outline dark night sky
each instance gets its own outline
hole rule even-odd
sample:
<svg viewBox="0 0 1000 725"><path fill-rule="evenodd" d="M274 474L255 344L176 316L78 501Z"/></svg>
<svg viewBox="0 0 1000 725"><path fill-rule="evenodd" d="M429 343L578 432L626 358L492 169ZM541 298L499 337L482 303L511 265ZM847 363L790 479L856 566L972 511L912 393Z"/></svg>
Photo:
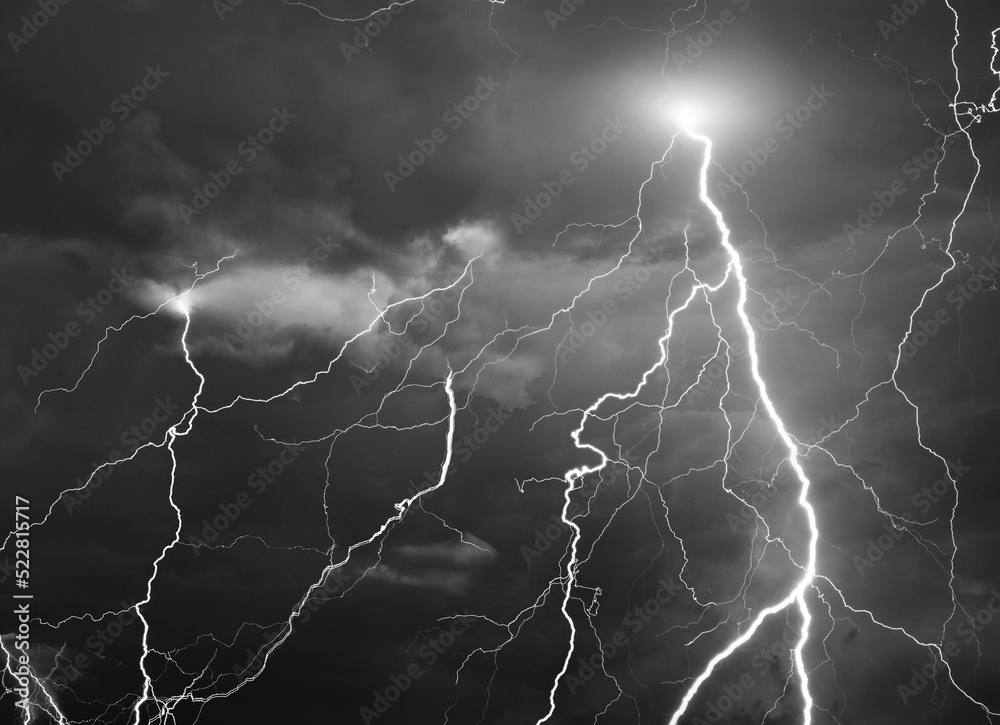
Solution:
<svg viewBox="0 0 1000 725"><path fill-rule="evenodd" d="M666 723L705 666L801 581L812 538L782 428L794 437L817 527L815 575L802 598L812 616L804 656L814 723L996 722L1000 712L1000 586L998 526L997 237L999 61L991 47L1000 9L975 1L695 0L691 3L414 0L361 21L378 6L351 2L135 0L96 5L19 0L0 9L0 159L0 357L4 510L14 531L14 496L30 497L30 662L40 723L58 710L73 722L134 723L137 699L140 723L171 712L175 722L532 723L570 723ZM804 620L795 604L768 617L699 687L680 723L802 723L803 691L782 637L795 645ZM700 109L696 130L713 141L707 185L741 260L757 356L748 356L737 278L698 185L704 144L677 125L681 105ZM15 595L13 533L0 554L2 596ZM925 685L918 670L932 660L922 643L937 642L949 661ZM566 471L599 465L602 454L622 464L583 476L566 496ZM14 677L6 675L5 713L15 713ZM757 358L775 420L753 376ZM559 520L566 500L581 534Z"/></svg>

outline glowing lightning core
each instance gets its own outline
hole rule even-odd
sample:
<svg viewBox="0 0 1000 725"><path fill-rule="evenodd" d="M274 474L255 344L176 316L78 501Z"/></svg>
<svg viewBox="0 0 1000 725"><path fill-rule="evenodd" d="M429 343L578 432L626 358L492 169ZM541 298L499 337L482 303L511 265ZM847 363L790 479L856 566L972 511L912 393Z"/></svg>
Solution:
<svg viewBox="0 0 1000 725"><path fill-rule="evenodd" d="M760 374L753 327L746 310L749 289L738 253L730 242L730 231L719 208L710 199L707 188L708 171L712 161L712 143L710 138L695 130L695 123L704 116L704 110L693 104L685 104L669 110L668 117L681 127L681 132L705 146L699 171L699 199L712 214L720 235L720 242L730 258L724 279L714 286L694 276L697 283L683 304L669 315L665 332L660 339L661 358L643 375L635 390L629 394L607 393L601 396L584 411L579 425L571 434L577 448L597 453L602 459L598 465L573 468L564 475L565 487L561 517L571 533L565 576L556 580L563 590L561 612L570 629L570 645L560 671L554 680L549 695L549 710L536 723L540 725L554 716L556 708L555 696L560 682L566 674L571 660L577 629L569 608L579 566L578 547L581 536L580 526L569 517L570 496L584 476L599 471L610 462L602 450L579 440L588 420L604 402L612 398L623 400L637 395L655 369L665 363L675 317L695 300L699 291L707 295L722 288L733 274L740 288L737 310L749 344L751 372L767 412L773 421L787 451L787 458L801 485L799 501L809 523L810 535L805 565L796 564L802 571L802 578L783 600L762 610L746 631L712 659L686 692L679 707L670 720L670 725L676 725L700 687L710 676L715 667L754 635L767 617L796 604L802 617L802 632L793 653L795 670L799 678L805 704L804 722L809 725L813 703L808 686L808 676L802 653L807 640L811 616L804 596L816 577L816 555L818 531L815 513L808 500L810 483L798 460L798 450L767 393L764 381ZM640 207L636 215L641 224L641 191Z"/></svg>
<svg viewBox="0 0 1000 725"><path fill-rule="evenodd" d="M808 725L811 721L812 698L809 692L807 671L804 662L802 652L807 641L811 616L804 596L816 577L816 552L819 533L814 510L808 499L810 483L798 459L797 448L767 393L766 385L759 371L759 360L755 342L753 326L746 311L748 287L742 268L742 262L737 251L730 242L730 231L720 210L709 197L707 177L711 162L712 140L694 129L692 123L697 113L685 111L681 116L683 133L704 144L703 160L700 168L699 191L701 202L711 211L721 236L720 242L730 256L729 272L733 273L739 285L739 299L737 310L747 337L751 372L760 394L761 399L787 450L788 459L801 485L798 501L806 516L810 531L807 558L800 581L784 600L762 610L746 631L710 660L702 673L688 689L680 705L669 721L670 725L676 725L700 687L708 678L717 665L753 636L767 617L796 603L802 616L802 627L799 643L792 650L804 700L804 724Z"/></svg>
<svg viewBox="0 0 1000 725"><path fill-rule="evenodd" d="M729 256L723 280L713 285L702 281L687 264L683 271L692 272L696 283L684 302L667 316L666 328L659 340L662 356L642 377L634 391L629 393L605 393L584 410L576 411L582 413L580 424L572 433L572 439L578 449L595 453L602 459L599 465L577 467L566 472L562 479L565 484L561 517L572 535L562 564L566 567L531 607L526 607L509 623L499 624L481 615L467 615L506 629L510 636L498 648L482 648L475 651L495 655L505 645L513 641L525 621L557 586L561 596L561 612L570 629L569 647L561 670L553 682L549 695L549 710L538 722L545 722L554 716L556 708L555 696L560 682L566 674L572 657L577 628L568 606L573 601L579 567L586 562L586 557L581 561L579 552L582 533L580 525L569 516L571 495L578 490L578 485L586 475L598 472L611 461L601 449L580 440L589 418L596 418L599 407L606 401L614 399L622 401L634 397L647 382L655 370L666 362L666 353L674 328L674 320L679 313L687 309L700 293L709 295L734 282L740 287L735 309L746 337L751 376L759 392L759 399L774 425L786 451L785 461L789 463L800 485L798 503L809 526L809 537L804 562L792 560L802 574L782 599L760 610L743 632L708 661L701 672L687 687L681 700L669 721L670 725L677 725L702 687L719 665L756 634L770 615L797 607L802 620L799 638L792 652L794 670L804 701L803 723L809 724L814 706L804 659L804 649L808 642L812 616L806 598L811 588L819 594L817 579L831 586L830 580L817 573L817 549L819 537L816 513L809 500L811 484L801 464L798 444L788 431L767 392L767 387L761 373L754 328L747 311L750 288L743 270L743 261L730 240L730 230L721 211L708 195L708 172L713 163L711 138L700 130L709 117L709 110L706 104L691 101L675 105L666 114L680 130L675 139L682 134L703 146L698 183L700 201L712 215L720 237L720 243ZM456 397L456 376L475 374L475 382L483 368L495 362L483 362L491 346L510 332L520 341L545 330L551 331L557 317L564 314L571 316L574 306L598 279L609 276L614 270L592 279L586 289L575 296L571 304L554 312L548 327L537 327L526 333L527 326L511 330L508 326L483 347L478 354L463 368L453 371L450 358L447 362L447 377L431 386L421 386L409 380L417 357L410 358L403 380L382 399L378 409L347 428L317 440L299 441L302 445L329 442L331 456L333 445L342 433L355 429L400 429L379 422L378 416L391 397L409 388L442 386L447 399L449 411L446 417L413 427L422 427L447 423L444 458L436 485L412 495L395 504L395 513L378 526L369 537L348 546L346 557L338 563L333 562L332 553L336 547L331 533L331 548L326 552L314 550L331 557L330 563L324 568L318 579L290 613L279 636L269 640L262 652L260 670L244 677L235 687L209 691L218 685L218 678L207 685L199 683L209 667L191 681L181 694L169 695L158 693L155 658L160 657L176 665L170 654L161 653L150 646L150 623L147 616L160 566L172 549L183 544L180 539L183 522L181 510L175 500L178 460L175 446L179 439L191 434L197 416L207 417L240 404L267 404L315 381L322 375L330 373L335 363L341 362L347 347L367 334L376 332L383 323L391 336L401 334L393 330L388 315L407 303L421 302L421 306L436 293L454 287L464 280L455 310L455 318L446 323L440 335L430 342L421 346L417 356L443 338L452 324L461 317L464 292L472 285L472 264L481 258L482 254L468 261L461 277L450 285L434 289L426 294L395 302L383 309L377 309L378 314L369 325L345 342L336 357L324 371L317 372L312 379L296 383L282 393L263 399L239 396L232 403L213 409L206 408L199 402L206 383L205 378L195 365L188 344L193 315L191 300L183 291L147 314L133 317L129 321L152 316L165 306L185 320L180 342L186 362L200 382L189 408L178 422L167 431L162 442L151 442L136 451L132 457L148 447L167 449L171 456L170 486L168 500L176 515L177 524L172 538L152 564L152 574L146 582L144 597L134 607L142 626L142 654L138 661L138 670L142 677L142 687L130 706L132 722L137 725L144 721L155 722L168 722L174 719L174 708L185 700L202 706L211 700L227 697L248 682L252 682L264 671L270 655L290 636L295 622L309 599L331 572L344 568L351 560L352 554L364 547L378 544L378 556L380 560L386 535L411 511L422 510L423 499L431 492L444 486L451 465L458 411L467 409L469 404L459 407ZM998 93L994 93L987 104L976 104L960 100L961 83L957 83L952 108L962 133L972 147L967 128L980 120L983 114L996 112ZM940 645L924 643L901 629L878 622L867 610L853 608L840 594L841 603L850 612L867 614L876 625L904 634L917 644L930 648L939 655L950 676L951 670L942 653ZM61 722L66 721L42 685L44 680L40 677L34 677L42 695L35 707L47 712ZM955 226L968 205L980 168L980 163L973 150L976 172L961 210L952 223L945 252L951 256ZM898 359L890 381L917 413L918 442L944 462L943 458L924 444L920 437L919 411L897 384L896 377L900 364ZM74 392L93 364L100 349L100 342L93 358L73 387L44 391L36 403L41 404L42 395L57 391ZM999 77L997 39L998 30L992 33L993 60L990 69ZM958 65L954 55L958 44L958 15L946 1L955 18L955 45L951 52L958 82ZM639 211L628 222L637 219L641 228L633 242L642 234L642 190L640 190ZM943 272L937 285L926 291L920 302L921 306L929 292L941 284L949 272L955 268L954 264ZM803 447L806 452L815 449L830 453L821 447L822 442ZM10 673L12 657L0 641ZM435 514L431 514L454 533L462 534ZM397 8L410 4L414 0L392 3L388 8ZM914 316L921 307L917 306L910 318L909 333L913 330ZM46 517L32 526L45 524L55 505L54 501ZM614 269L619 270L631 250L631 246ZM121 327L106 329L104 340L114 331L120 331ZM304 3L286 0L286 4L310 7ZM500 0L491 0L491 22L493 11ZM980 703L976 703L989 715L995 714ZM954 582L954 557L953 553L951 575ZM330 482L330 470L327 466L327 486ZM212 272L198 275L196 282ZM359 580L372 569L367 567ZM464 667L464 662L456 677L456 682ZM371 14L356 21L371 19ZM324 492L324 512L326 512L326 497ZM958 690L971 699L960 686ZM935 168L935 191L937 187L937 176ZM343 22L349 19L329 18ZM471 661L474 651L465 661Z"/></svg>

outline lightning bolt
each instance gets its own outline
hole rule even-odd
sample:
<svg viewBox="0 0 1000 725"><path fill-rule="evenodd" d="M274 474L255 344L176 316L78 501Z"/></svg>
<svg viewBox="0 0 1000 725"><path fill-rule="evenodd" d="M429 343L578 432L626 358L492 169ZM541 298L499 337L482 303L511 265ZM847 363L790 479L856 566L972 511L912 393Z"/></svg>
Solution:
<svg viewBox="0 0 1000 725"><path fill-rule="evenodd" d="M559 480L563 487L560 517L570 535L565 554L559 561L559 573L532 603L506 623L481 615L464 615L500 630L502 640L497 646L479 648L465 658L456 675L456 683L476 652L492 655L495 666L497 654L517 640L525 625L552 598L558 600L558 608L569 631L566 653L548 691L548 709L537 721L536 725L551 721L556 716L558 691L567 676L581 628L571 606L582 603L589 628L597 634L591 617L599 609L600 590L587 589L579 580L579 573L596 547L596 540L587 551L579 518L571 513L572 496L580 492L587 477L604 472L612 464L623 463L628 474L638 474L639 484L629 489L628 502L638 495L644 484L653 484L665 511L669 512L662 490L681 476L722 466L726 474L730 473L729 461L735 447L747 433L751 424L737 431L722 405L727 396L739 397L732 389L729 366L733 362L731 346L721 333L721 327L716 318L716 298L735 287L737 298L731 310L738 318L747 350L749 369L757 397L754 414L761 408L781 444L782 459L791 469L798 487L797 508L809 528L804 553L793 554L784 541L767 530L765 541L782 546L798 571L797 578L784 595L761 609L752 617L740 622L741 631L707 661L684 689L680 701L670 715L669 725L677 725L717 667L750 641L772 615L796 612L801 622L801 630L792 653L793 671L786 686L794 679L803 699L802 722L810 725L814 709L820 709L812 695L809 676L822 662L809 669L803 655L818 615L812 611L808 598L811 592L823 603L826 616L833 620L834 603L852 615L865 617L875 626L901 635L935 653L944 664L952 685L990 716L999 715L972 697L956 681L943 653L944 629L960 608L954 589L957 548L954 524L958 503L958 487L944 457L927 445L920 424L920 408L906 393L898 379L902 349L907 337L913 334L916 317L931 293L942 285L949 274L958 267L961 255L954 247L955 230L968 207L982 167L968 130L989 114L996 113L1000 88L984 103L962 100L963 90L956 53L960 43L959 16L948 0L945 4L954 16L954 42L951 55L955 73L956 88L950 102L959 135L965 139L975 165L975 171L960 209L951 221L947 239L941 248L951 262L933 285L926 288L909 316L909 325L897 348L898 356L890 377L867 390L863 401L857 405L854 416L826 434L820 441L807 445L797 440L790 432L768 391L767 376L762 372L758 349L760 343L748 310L751 296L759 294L751 287L744 270L749 261L731 241L732 234L722 211L708 193L708 179L714 164L712 139L692 127L684 127L675 135L663 157L651 165L649 178L639 188L639 204L635 214L618 225L588 225L593 229L619 229L637 221L638 230L614 268L595 277L566 304L552 313L546 324L513 328L507 323L462 365L446 356L442 379L428 384L412 382L418 359L429 356L430 352L462 318L465 293L474 283L475 264L482 260L485 250L467 262L460 276L449 284L436 287L423 294L408 297L379 309L372 298L375 291L374 278L367 298L377 310L369 325L346 340L324 370L319 370L309 379L297 382L276 395L258 398L240 395L227 404L211 409L200 403L207 381L192 357L189 338L196 305L189 303L195 286L207 276L215 273L233 256L221 258L212 271L202 274L195 268L196 278L187 289L168 300L148 314L134 316L118 327L107 328L90 362L72 386L42 391L36 402L36 411L45 395L60 392L68 394L75 391L95 364L103 342L127 324L136 324L170 306L180 312L184 321L179 343L187 366L198 381L197 390L180 421L167 430L162 441L147 443L126 460L131 460L148 448L164 448L170 453L171 463L167 498L177 520L173 535L152 563L152 571L145 584L143 597L133 606L142 628L142 652L137 664L143 685L127 708L133 725L155 721L167 722L175 717L174 711L183 701L203 706L213 700L230 696L260 676L279 647L292 635L296 622L309 602L318 597L329 579L353 566L362 569L351 584L337 591L337 597L343 597L380 564L384 546L389 535L407 516L425 514L434 518L465 545L477 546L465 538L462 531L423 507L424 500L446 485L452 460L459 414L471 410L472 399L481 375L490 367L511 358L523 342L533 337L552 332L564 321L570 323L564 343L574 328L573 314L579 302L601 281L622 270L644 232L642 201L645 186L654 179L658 166L664 164L679 138L684 137L700 145L701 153L698 169L698 199L713 220L720 247L725 251L727 262L721 280L703 280L691 265L687 228L684 234L685 266L669 280L665 329L658 339L659 355L630 391L604 393L585 408L559 412L542 417L532 425L532 429L545 418L567 415L579 415L579 422L570 435L575 448L587 457L597 455L597 463L572 467ZM242 623L230 643L206 635L221 649L232 646L244 630L256 627L264 631L276 626L278 633L265 635L260 667L255 673L241 675L235 685L223 684L221 676L208 677L211 660L200 671L186 672L176 662L181 650L159 652L149 644L152 625L147 616L161 566L171 551L180 545L185 518L176 498L179 457L176 447L179 440L192 434L197 420L242 406L263 406L291 395L316 382L333 370L335 364L344 362L349 348L366 336L383 332L391 336L402 336L420 313L403 320L402 330L394 330L394 314L402 312L408 305L419 304L421 312L433 295L458 289L459 293L453 317L445 321L439 334L420 346L406 364L405 371L397 385L381 397L376 408L351 424L319 437L301 441L287 441L258 432L264 441L300 445L328 445L323 503L326 514L327 490L332 482L330 464L334 446L341 437L354 430L380 430L401 432L422 428L444 427L444 452L436 482L428 488L413 493L392 504L396 513L387 517L366 536L346 546L346 554L334 561L334 551L339 548L330 529L330 518L326 516L330 546L327 550L309 547L283 547L326 557L328 562L285 619L268 625ZM810 500L811 481L803 466L803 458L814 450L828 456L838 466L850 471L878 501L874 491L851 466L840 460L823 446L825 441L857 419L875 391L890 384L913 409L919 445L942 463L954 488L955 502L951 512L951 551L947 552L953 607L948 621L943 624L940 642L926 642L901 628L881 622L871 611L851 605L831 579L817 571L817 547L821 536L814 507ZM724 393L718 402L727 426L726 455L709 466L691 470L668 481L654 483L647 474L651 459L663 442L663 422L666 411L676 407L695 387L697 380L684 390L673 404L667 405L667 392L670 388L668 364L671 345L675 340L676 321L682 312L691 312L702 301L707 304L719 341L713 358L725 359ZM650 408L657 412L661 424L645 435L657 434L656 447L639 464L629 450L611 454L583 439L588 423L595 421L605 422L614 419L616 426L622 411L608 415L603 410L616 404ZM398 426L384 422L382 416L391 400L405 392L417 389L441 391L448 406L447 413L437 418L407 426ZM191 678L181 693L166 695L157 692L157 678L153 662L157 657ZM34 706L61 724L67 722L46 687L47 677L33 672L32 678L37 694ZM664 370L669 379L659 406L638 403L640 395L659 372ZM683 540L675 533L667 517L666 526L681 548L685 560L680 577L693 601L703 608L703 617L709 606L721 604L703 599L685 577L688 560ZM285 0L285 4L308 8L327 19L342 22L366 22L383 10L412 4L413 0L397 2L358 18L330 17L308 3ZM667 41L705 17L706 6L701 7L701 16L677 26L675 15L697 9L700 3L696 0L687 6L676 10L670 16L672 30L665 33ZM991 72L1000 80L998 29L992 32ZM687 278L691 278L690 290L679 305L671 309L675 282L681 284ZM376 548L376 563L365 567L355 564L355 556L368 548ZM228 544L210 548L231 548L246 541L277 549L259 537L239 537ZM56 627L76 618L97 621L115 612L77 615L49 625ZM939 189L935 167L934 189L922 198L917 218L909 226L916 229L923 212L925 199ZM14 656L0 639L6 660L6 674L12 677ZM493 12L501 0L490 0L489 28L494 34ZM51 505L46 516L31 527L45 525L61 495ZM813 333L798 327L794 318L784 322L812 335L812 341L822 345ZM906 524L878 506L878 510L889 517L894 526ZM558 373L558 361L554 358L553 387ZM706 360L699 373L699 379L704 375L710 360ZM752 565L740 593L745 595ZM457 391L469 390L463 404ZM721 626L701 632L690 643ZM496 34L497 39L504 48L517 55ZM814 289L827 291L823 283L814 283ZM897 235L899 230L886 240L886 249ZM25 722L30 722L33 714L25 712ZM909 79L907 69L900 67L900 72ZM615 511L611 519L625 506L623 502ZM102 466L92 473L87 483L101 470ZM767 526L758 510L758 521ZM528 479L533 483L542 483L541 479ZM743 499L726 489L742 503ZM524 491L524 481L517 484ZM918 535L907 527L908 534ZM118 465L109 461L105 466ZM67 489L64 494L79 489Z"/></svg>
<svg viewBox="0 0 1000 725"><path fill-rule="evenodd" d="M29 682L29 691L26 701L17 703L23 710L22 722L26 725L36 721L38 715L44 715L59 725L68 725L68 721L62 713L46 685L46 677L40 675L33 671L29 664L29 673L26 678ZM18 681L15 666L19 659L17 653L8 649L7 645L4 641L8 637L0 638L0 648L3 652L5 661L4 672L11 680Z"/></svg>
<svg viewBox="0 0 1000 725"><path fill-rule="evenodd" d="M133 725L140 725L144 705L154 696L152 680L146 665L150 653L149 642L150 625L142 609L151 602L154 581L159 571L159 567L170 551L179 542L183 525L183 515L174 498L178 463L175 445L178 438L185 436L191 431L199 411L198 401L204 389L206 381L204 376L194 364L187 344L192 318L190 309L185 306L181 310L185 320L181 340L181 344L185 360L199 382L190 407L181 420L167 431L167 446L171 459L170 481L168 495L168 500L176 515L177 523L173 539L163 548L153 564L153 571L146 584L145 598L138 602L135 608L142 625L142 652L138 664L143 680L142 691L133 708Z"/></svg>
<svg viewBox="0 0 1000 725"><path fill-rule="evenodd" d="M457 416L472 403L471 393L463 406L458 404L453 382L458 375L474 375L474 382L490 362L487 352L508 333L523 333L525 328L506 328L497 334L460 370L450 370L442 384L449 404L449 413L442 419L407 427L379 423L379 415L392 397L410 388L429 387L408 382L418 358L442 339L460 316L465 292L473 282L473 264L482 258L482 251L467 262L461 276L449 285L434 288L422 295L401 299L380 310L369 325L347 340L325 370L318 372L312 379L298 382L274 396L258 399L239 396L228 404L212 409L206 408L199 402L207 381L194 362L188 342L195 306L186 299L194 286L157 307L156 311L128 320L135 323L173 304L172 308L184 317L180 346L186 363L198 380L197 391L180 421L168 429L162 442L150 442L136 450L127 460L132 460L147 448L167 448L171 457L168 500L175 513L176 525L173 538L163 547L152 565L152 572L146 583L144 597L133 606L142 626L142 653L138 662L144 685L130 708L133 725L168 718L177 705L185 701L202 704L231 695L261 675L272 655L291 635L297 618L331 575L348 566L355 552L372 544L378 544L377 563L367 567L352 584L338 594L342 597L379 564L386 536L412 511L423 511L422 500L444 485L452 462ZM351 345L383 324L392 335L402 335L420 312L410 317L401 331L392 331L390 315L418 301L422 311L431 296L459 288L456 317L447 321L439 335L422 345L409 361L403 379L382 398L377 409L355 423L324 438L298 443L307 444L329 442L330 453L339 436L356 428L402 431L447 423L445 453L437 483L395 503L396 514L390 517L367 538L351 544L342 560L324 567L318 579L302 597L276 635L266 641L260 670L242 679L234 686L206 693L218 684L218 677L195 688L208 669L197 674L181 695L157 695L149 661L155 654L176 667L175 654L155 651L149 644L151 625L143 610L153 601L153 590L160 566L173 548L182 544L180 538L184 525L183 513L175 500L178 462L176 441L191 434L199 415L213 415L242 404L265 404L280 399L317 380L341 361ZM99 621L114 613L74 615L51 626L57 627L73 619ZM425 512L457 535L463 544L485 551L473 542L467 541L462 533L434 514ZM68 489L53 501L45 517L31 524L32 528L45 524L61 496L76 489ZM98 358L96 354L72 389L59 389L71 392L76 389ZM326 552L308 549L331 557L336 545L331 537L331 548ZM63 716L50 698L50 706L63 723ZM85 485L105 466L117 464L109 462L96 469ZM120 329L125 325L107 330L104 337Z"/></svg>
<svg viewBox="0 0 1000 725"><path fill-rule="evenodd" d="M807 714L813 704L808 692L808 676L801 652L807 640L811 616L805 600L806 591L815 579L816 545L819 536L815 514L808 500L809 481L798 460L798 450L767 393L765 383L760 373L753 326L746 311L749 289L739 254L730 241L730 232L721 212L708 195L707 180L712 160L710 139L691 128L684 128L681 132L704 146L699 171L699 199L711 213L720 236L720 244L727 252L729 260L723 280L714 285L700 279L688 263L671 279L670 286L684 271L692 275L696 283L683 303L668 314L666 330L659 342L660 356L644 373L635 388L627 393L605 393L582 412L580 423L571 433L575 446L582 451L597 454L601 460L595 465L571 468L564 476L565 485L561 518L571 533L564 574L549 584L562 590L561 612L570 630L570 646L549 692L549 710L536 722L540 725L551 719L556 711L556 694L572 659L577 630L574 618L569 609L577 582L577 574L581 562L578 553L582 532L578 524L569 514L571 498L585 476L599 472L613 462L604 451L580 439L590 418L599 417L598 410L610 400L625 401L636 398L658 369L666 368L669 347L676 317L702 295L706 298L733 280L739 287L737 311L749 344L751 371L766 412L776 427L787 452L787 457L801 485L799 504L807 519L811 533L805 563L800 566L803 573L799 582L784 599L762 610L748 628L726 648L713 658L687 691L670 724L675 725L702 685L717 665L753 636L768 616L796 604L803 620L802 635L794 653L796 669L803 688ZM592 280L569 306L558 311L550 322L550 329L557 315L569 312L580 298L600 279L619 269L632 250L631 245L614 269ZM633 243L642 235L642 189L640 189L640 205L632 219L638 219L640 226ZM661 162L665 161L680 134L675 135ZM697 380L682 394L681 399L696 385ZM653 168L644 186L655 177ZM661 406L661 420L667 406Z"/></svg>
<svg viewBox="0 0 1000 725"><path fill-rule="evenodd" d="M808 685L808 675L802 653L807 642L812 616L805 599L806 591L813 584L816 574L816 552L819 533L815 512L808 498L810 482L799 461L798 447L789 433L767 392L767 386L761 374L754 329L746 310L749 288L739 254L730 241L730 232L722 213L708 194L708 174L712 161L712 143L710 138L691 129L685 129L685 133L705 145L699 177L699 192L701 201L711 212L720 234L720 243L728 253L730 261L727 273L735 278L739 291L737 311L749 344L750 369L762 402L785 447L788 461L800 484L799 504L810 528L806 562L800 567L804 570L799 581L783 600L762 609L747 629L724 649L715 655L694 682L686 691L679 706L670 718L669 725L676 725L695 696L699 687L709 678L715 667L754 636L766 618L795 604L802 618L802 630L798 644L793 651L794 662L805 704L803 715L805 725L810 723L813 704Z"/></svg>
<svg viewBox="0 0 1000 725"><path fill-rule="evenodd" d="M588 421L607 400L636 398L650 376L659 368L665 368L675 314L689 307L699 291L715 292L731 277L738 286L739 297L736 309L749 345L750 370L762 403L784 447L787 462L794 472L799 485L798 505L808 525L809 535L805 562L795 564L801 569L801 577L784 598L762 609L738 637L714 655L684 693L680 703L669 719L669 725L677 725L704 683L708 680L715 668L753 638L768 617L795 606L801 618L801 633L792 653L794 668L804 702L802 721L809 725L815 705L810 691L809 674L803 655L813 618L806 596L813 589L822 601L827 602L818 585L820 579L837 593L842 605L851 613L868 615L874 625L903 634L910 640L933 651L944 665L952 686L989 716L1000 716L972 696L956 681L943 653L945 627L961 608L954 590L955 561L958 551L954 522L958 504L958 488L945 458L926 444L920 425L920 409L901 387L897 378L905 340L914 332L916 316L930 294L941 285L958 264L953 246L956 227L966 212L982 168L968 129L982 120L985 114L997 112L997 90L985 105L961 100L962 87L956 53L960 43L959 16L950 3L945 3L954 17L954 39L951 56L955 72L956 87L951 104L958 131L966 140L976 166L960 208L950 222L947 241L943 248L950 261L935 283L924 290L917 305L910 313L907 331L899 342L897 359L889 379L870 388L865 394L865 403L876 388L890 384L913 409L919 445L940 461L956 493L950 523L952 545L948 573L953 605L951 616L942 624L940 642L924 642L900 628L885 624L867 610L851 607L832 580L817 574L817 546L820 536L816 513L809 499L810 481L800 461L800 450L821 450L863 482L853 467L846 466L820 444L855 420L857 415L831 431L817 444L802 446L789 432L769 395L760 364L753 326L747 312L747 302L751 289L744 274L740 254L730 241L730 231L721 211L708 194L708 174L712 164L712 140L691 128L683 128L681 132L703 144L704 150L699 176L699 200L711 213L730 261L724 281L714 288L694 275L698 283L682 306L669 315L666 332L660 340L661 357L646 371L637 387L629 394L607 393L582 412L580 425L572 433L574 444L581 450L598 454L601 459L597 465L573 468L565 474L565 487L561 519L571 532L564 573L557 581L563 589L562 614L570 630L567 654L550 690L548 712L537 721L537 725L549 721L556 712L556 694L572 659L577 632L574 617L568 609L580 564L578 548L582 534L579 525L568 514L570 498L582 477L603 470L612 460L598 447L580 442L580 437ZM927 199L939 190L938 169L947 157L946 151L934 168L934 188L922 196L917 218L905 228L917 228ZM903 65L889 58L879 58L879 62L898 69L908 83L915 81ZM998 29L992 32L992 70L999 78L997 37ZM884 511L879 504L878 509L897 526L901 520ZM889 236L882 254L898 233L901 229ZM866 482L865 487L875 496L874 492ZM635 218L640 218L642 202ZM812 332L812 340L820 344ZM816 286L825 290L825 283Z"/></svg>

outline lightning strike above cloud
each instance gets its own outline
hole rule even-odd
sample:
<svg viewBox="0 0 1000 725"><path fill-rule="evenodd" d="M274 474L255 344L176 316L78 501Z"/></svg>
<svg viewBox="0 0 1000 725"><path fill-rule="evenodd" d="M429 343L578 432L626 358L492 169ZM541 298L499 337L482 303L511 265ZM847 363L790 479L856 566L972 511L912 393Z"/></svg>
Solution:
<svg viewBox="0 0 1000 725"><path fill-rule="evenodd" d="M355 722L700 723L995 722L1000 630L1000 578L992 559L997 381L994 199L1000 16L967 3L812 4L783 12L746 0L696 0L676 4L399 2L388 5L287 0L264 9L224 0L208 13L145 4L88 15L127 64L142 54L118 29L128 17L173 81L120 126L100 121L101 101L129 75L91 59L88 94L50 71L71 63L69 30L44 10L9 20L21 80L9 94L49 124L37 132L14 110L6 113L37 149L59 149L59 130L86 124L101 131L70 177L38 181L58 219L19 189L0 252L8 258L15 386L3 402L18 426L5 440L13 506L0 572L24 618L2 630L4 700L22 722L190 723L277 716ZM115 292L92 293L110 268L138 270ZM275 108L293 109L287 130L264 132ZM195 219L177 213L193 191L207 201ZM154 39L203 38L198 55Z"/></svg>

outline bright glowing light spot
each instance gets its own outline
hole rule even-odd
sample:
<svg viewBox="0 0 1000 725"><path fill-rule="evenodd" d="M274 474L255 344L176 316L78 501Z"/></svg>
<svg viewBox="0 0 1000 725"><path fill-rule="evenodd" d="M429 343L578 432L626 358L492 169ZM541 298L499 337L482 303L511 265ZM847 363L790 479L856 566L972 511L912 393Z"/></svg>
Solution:
<svg viewBox="0 0 1000 725"><path fill-rule="evenodd" d="M669 112L669 118L675 124L681 127L684 131L691 132L696 130L705 119L705 110L699 105L692 102L680 102L671 105Z"/></svg>
<svg viewBox="0 0 1000 725"><path fill-rule="evenodd" d="M662 96L654 100L651 110L662 118L665 123L686 133L705 132L707 124L722 113L725 106L723 99L717 95L710 95L703 88L691 91Z"/></svg>
<svg viewBox="0 0 1000 725"><path fill-rule="evenodd" d="M186 317L189 315L191 308L191 301L184 296L181 296L171 302L170 305L171 310L181 315Z"/></svg>

